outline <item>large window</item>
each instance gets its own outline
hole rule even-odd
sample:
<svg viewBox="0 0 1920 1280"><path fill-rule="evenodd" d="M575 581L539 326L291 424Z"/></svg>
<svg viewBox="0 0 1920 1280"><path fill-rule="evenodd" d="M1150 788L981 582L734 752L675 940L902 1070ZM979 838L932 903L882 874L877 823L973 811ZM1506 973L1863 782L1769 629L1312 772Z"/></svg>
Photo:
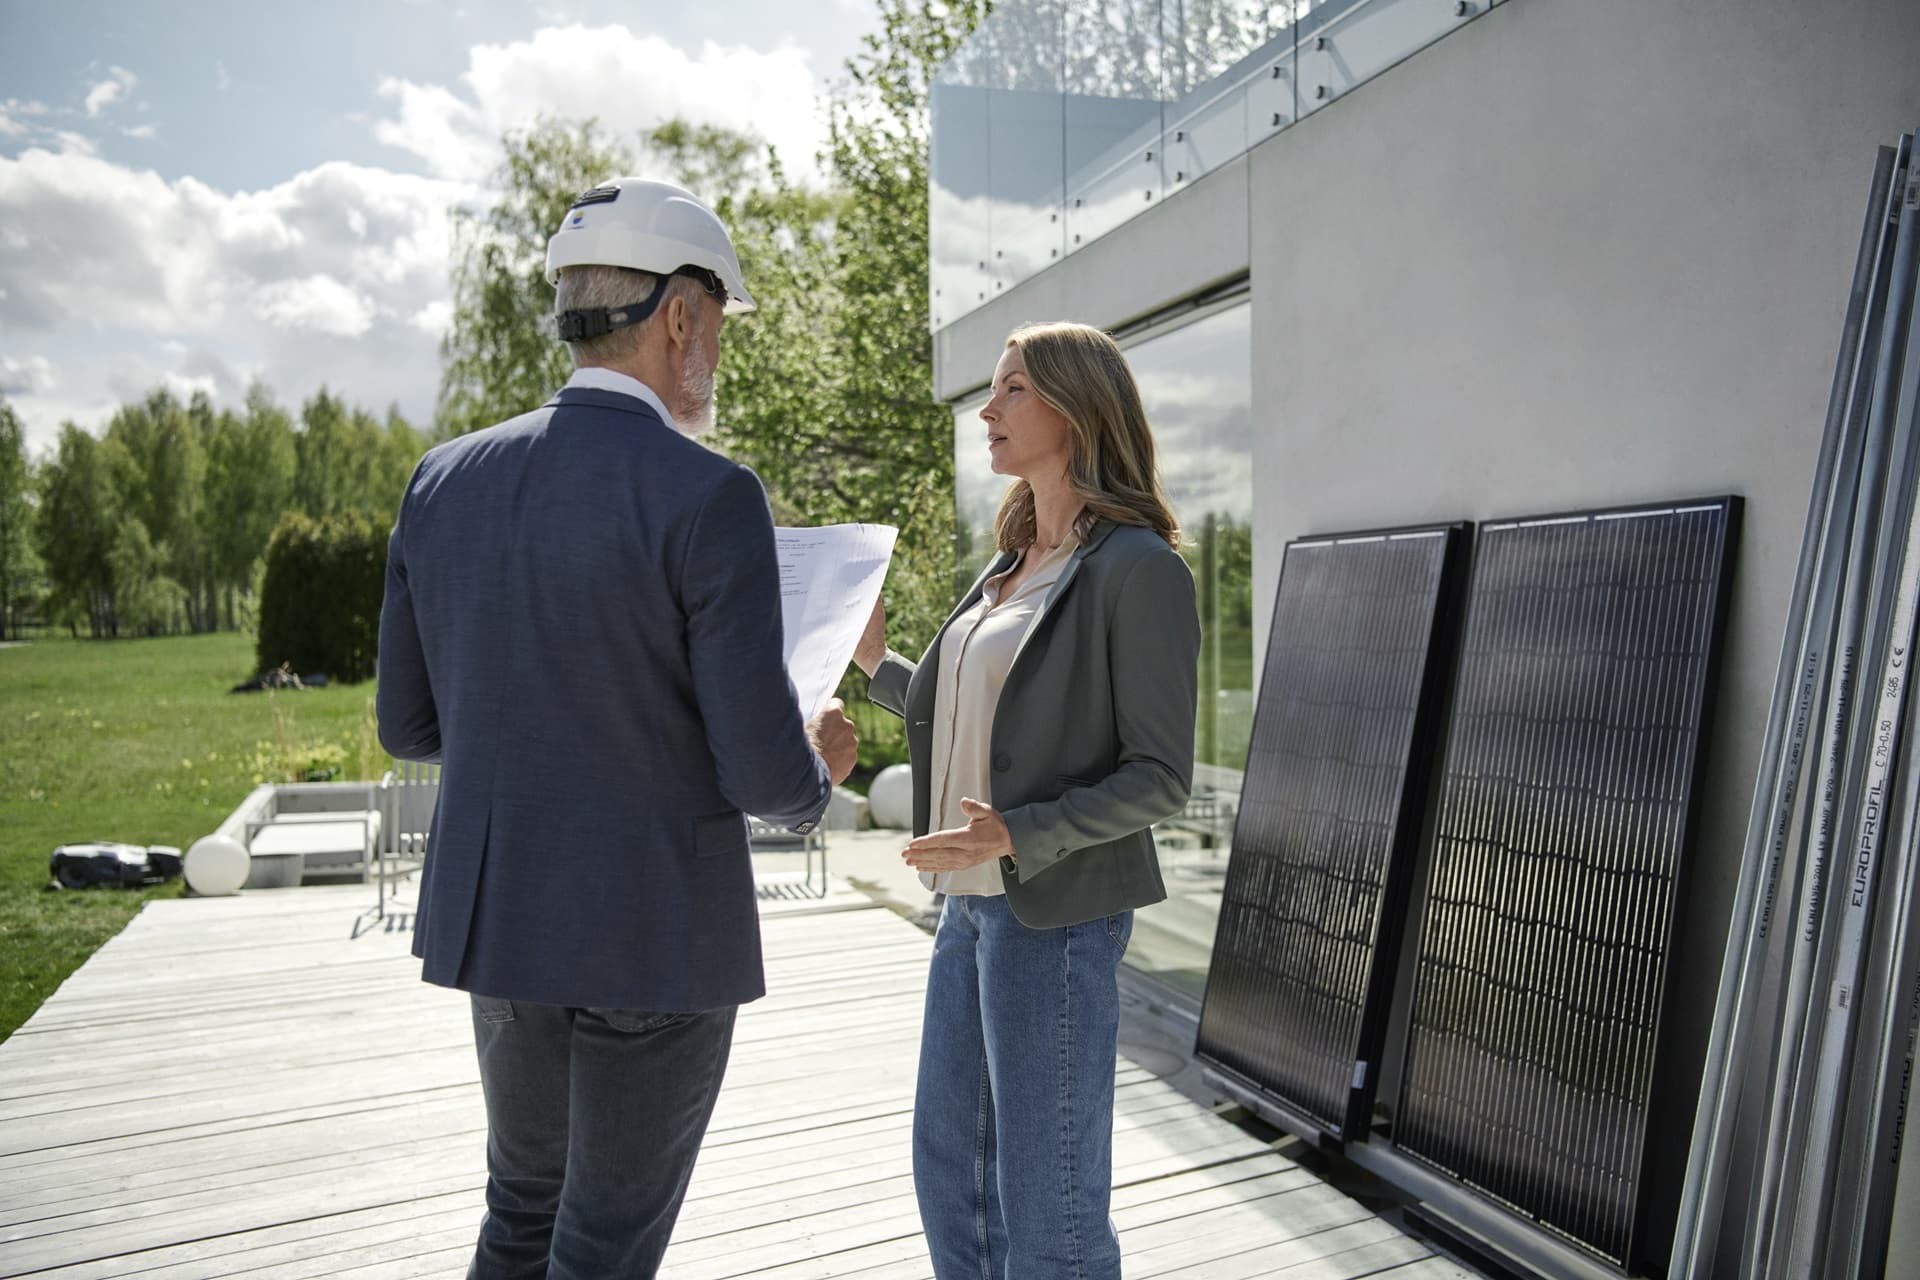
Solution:
<svg viewBox="0 0 1920 1280"><path fill-rule="evenodd" d="M1194 575L1202 626L1194 798L1187 812L1157 831L1171 901L1139 914L1128 962L1197 998L1204 984L1251 727L1253 695L1251 424L1249 309L1243 301L1189 320L1149 330L1125 344L1153 428L1164 482L1184 534L1183 553ZM993 518L1008 481L990 471L978 398L955 410L955 463L958 530L956 591L965 588L994 552Z"/></svg>

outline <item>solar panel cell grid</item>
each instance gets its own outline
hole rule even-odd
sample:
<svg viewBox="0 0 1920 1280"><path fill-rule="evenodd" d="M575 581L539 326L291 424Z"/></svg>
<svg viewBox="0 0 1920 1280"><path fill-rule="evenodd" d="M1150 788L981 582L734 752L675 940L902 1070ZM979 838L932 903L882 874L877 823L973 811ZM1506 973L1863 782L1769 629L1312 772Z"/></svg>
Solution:
<svg viewBox="0 0 1920 1280"><path fill-rule="evenodd" d="M1649 1099L1672 925L1738 504L1730 499L1683 508L1484 526L1479 537L1438 810L1395 1137L1399 1147L1617 1261L1627 1259L1637 1210Z"/></svg>
<svg viewBox="0 0 1920 1280"><path fill-rule="evenodd" d="M1406 859L1393 856L1412 835L1401 820L1416 724L1425 705L1431 733L1428 677L1438 605L1459 553L1460 529L1444 527L1382 535L1296 541L1285 555L1200 1030L1199 1055L1339 1136L1365 1127L1373 1081L1356 1063L1376 1061L1389 992L1375 978L1396 954Z"/></svg>

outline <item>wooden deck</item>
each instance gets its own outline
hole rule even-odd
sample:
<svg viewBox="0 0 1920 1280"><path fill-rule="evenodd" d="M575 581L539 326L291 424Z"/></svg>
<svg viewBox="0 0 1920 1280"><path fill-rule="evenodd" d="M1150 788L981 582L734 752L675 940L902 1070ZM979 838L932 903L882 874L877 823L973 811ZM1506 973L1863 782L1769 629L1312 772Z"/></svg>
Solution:
<svg viewBox="0 0 1920 1280"><path fill-rule="evenodd" d="M372 887L350 886L152 903L0 1048L0 1276L119 1278L461 1277L482 1208L484 1123L465 997L420 983L405 931L371 921ZM763 926L771 995L743 1011L723 1095L663 1274L681 1280L753 1276L792 1280L912 1280L927 1276L909 1175L908 1127L928 937L841 885L824 913L805 901L768 901ZM1467 1273L1124 1060L1119 1071L1114 1204L1131 1280L1463 1276Z"/></svg>

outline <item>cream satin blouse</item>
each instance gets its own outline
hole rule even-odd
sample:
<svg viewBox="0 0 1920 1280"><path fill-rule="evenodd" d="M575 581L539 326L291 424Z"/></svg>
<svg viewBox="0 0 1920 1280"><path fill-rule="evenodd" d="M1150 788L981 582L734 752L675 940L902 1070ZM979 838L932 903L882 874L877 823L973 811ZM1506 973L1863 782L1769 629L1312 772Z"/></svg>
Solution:
<svg viewBox="0 0 1920 1280"><path fill-rule="evenodd" d="M1019 647L1039 616L1042 604L1079 543L1071 534L1055 549L1045 555L1013 593L1001 599L1001 589L1032 549L1002 573L987 579L981 599L953 620L941 640L935 703L930 779L934 791L930 813L934 830L966 827L968 820L959 803L963 797L992 803L990 762L993 721L1000 694ZM961 871L921 874L923 885L944 893L992 896L1005 893L998 858Z"/></svg>

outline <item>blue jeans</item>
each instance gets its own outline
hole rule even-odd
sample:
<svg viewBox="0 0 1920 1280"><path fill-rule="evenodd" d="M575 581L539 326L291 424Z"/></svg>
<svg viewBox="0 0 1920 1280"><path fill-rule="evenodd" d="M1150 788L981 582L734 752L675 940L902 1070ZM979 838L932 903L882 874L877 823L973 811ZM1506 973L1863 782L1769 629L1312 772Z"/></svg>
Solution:
<svg viewBox="0 0 1920 1280"><path fill-rule="evenodd" d="M1030 929L1016 920L1004 896L948 896L939 922L928 980L913 1129L914 1179L921 1217L937 1280L1119 1280L1121 1251L1110 1217L1112 1118L1118 1020L1117 971L1132 929L1131 911L1062 928Z"/></svg>
<svg viewBox="0 0 1920 1280"><path fill-rule="evenodd" d="M477 996L471 998L481 1078L488 1116L487 1208L468 1280L595 1280L654 1276L674 1225L725 1072L736 1008L686 1014L560 1007Z"/></svg>

